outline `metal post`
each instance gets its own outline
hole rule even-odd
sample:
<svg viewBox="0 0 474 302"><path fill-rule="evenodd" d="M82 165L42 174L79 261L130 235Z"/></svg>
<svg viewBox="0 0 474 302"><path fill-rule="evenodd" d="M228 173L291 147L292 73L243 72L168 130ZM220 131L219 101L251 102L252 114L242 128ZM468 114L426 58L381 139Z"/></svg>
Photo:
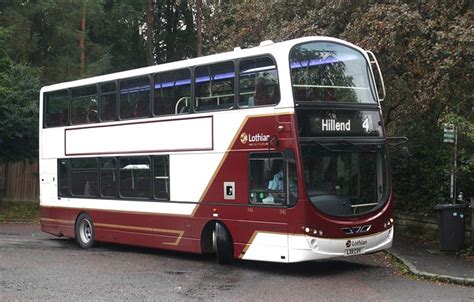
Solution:
<svg viewBox="0 0 474 302"><path fill-rule="evenodd" d="M474 247L474 197L471 197L470 200L471 218L471 247Z"/></svg>
<svg viewBox="0 0 474 302"><path fill-rule="evenodd" d="M457 177L457 133L457 128L458 127L454 126L454 153L453 172L453 183L452 188L453 192L452 194L453 198L452 203L454 204L456 203L457 195L456 185Z"/></svg>
<svg viewBox="0 0 474 302"><path fill-rule="evenodd" d="M450 193L449 198L452 204L456 203L457 194L456 190L457 162L457 129L456 125L445 123L443 130L443 143L454 143L454 154L453 158L454 158L453 164L451 169L450 186Z"/></svg>
<svg viewBox="0 0 474 302"><path fill-rule="evenodd" d="M451 170L450 181L450 197L451 203L455 203L454 186L454 171L453 166Z"/></svg>

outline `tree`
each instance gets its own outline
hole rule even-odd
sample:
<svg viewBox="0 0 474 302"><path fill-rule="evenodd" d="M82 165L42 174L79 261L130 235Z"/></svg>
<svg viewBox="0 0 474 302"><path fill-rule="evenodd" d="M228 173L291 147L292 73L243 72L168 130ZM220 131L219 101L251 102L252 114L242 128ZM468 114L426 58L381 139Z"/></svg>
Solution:
<svg viewBox="0 0 474 302"><path fill-rule="evenodd" d="M37 147L29 141L36 141L37 123L28 117L35 114L39 76L41 85L179 60L202 54L232 50L235 46L252 47L267 39L279 41L310 35L324 35L342 38L362 47L374 51L381 65L388 93L386 100L382 103L385 125L389 135L409 137L413 159L407 162L396 149L392 151L394 183L398 205L402 208L431 208L432 204L446 199L448 194L451 146L441 143L443 122L451 122L459 125L459 188L468 196L474 196L472 181L474 172L473 120L472 105L474 101L472 70L474 19L471 5L468 0L428 1L395 0L369 1L254 0L250 1L222 0L162 0L158 1L112 0L50 1L29 0L25 1L3 0L0 4L0 132L3 156L31 156ZM17 151L15 144L21 144L26 147Z"/></svg>
<svg viewBox="0 0 474 302"><path fill-rule="evenodd" d="M51 1L11 1L4 9L4 14L0 15L0 23L10 27L13 33L6 42L8 54L14 62L19 62L36 67L41 67L42 72L41 81L43 85L90 76L110 71L110 57L108 53L108 47L96 42L96 37L93 32L97 17L103 17L102 0L84 0L74 2L64 1L57 2ZM86 27L85 20L89 20Z"/></svg>
<svg viewBox="0 0 474 302"><path fill-rule="evenodd" d="M86 5L85 0L82 0L81 7L81 11L80 32L80 37L79 41L80 49L80 77L84 77L85 73L85 46L86 26Z"/></svg>
<svg viewBox="0 0 474 302"><path fill-rule="evenodd" d="M278 41L309 35L324 35L342 38L362 47L374 51L381 65L387 87L387 99L382 103L385 123L389 135L409 137L413 159L408 162L402 157L400 151L392 150L393 176L397 206L406 209L431 209L433 204L445 201L449 194L449 174L452 150L450 145L442 144L442 124L449 119L461 125L459 188L468 196L474 196L473 173L472 105L474 101L472 72L473 42L473 12L468 1L381 1L377 3L370 1L340 1L318 2L303 0L291 2L275 0L271 1L256 0L252 1L229 1L217 8L212 21L205 26L213 40L207 40L211 51L229 50L236 46L253 46L266 39ZM254 14L255 10L263 13Z"/></svg>
<svg viewBox="0 0 474 302"><path fill-rule="evenodd" d="M198 57L202 56L203 48L202 26L202 0L196 0L196 18L195 16L196 22L196 29L197 41L196 45L197 51L197 55Z"/></svg>
<svg viewBox="0 0 474 302"><path fill-rule="evenodd" d="M12 33L8 30L0 26L0 130L0 161L11 160L16 160L26 158L33 158L37 156L38 134L38 110L39 70L31 67L15 63L7 56L5 48L5 42Z"/></svg>
<svg viewBox="0 0 474 302"><path fill-rule="evenodd" d="M176 1L172 0L168 0L164 1L160 1L159 8L156 12L155 19L162 21L155 34L158 63L170 62L192 57L196 56L196 38L193 14L187 0Z"/></svg>
<svg viewBox="0 0 474 302"><path fill-rule="evenodd" d="M147 62L150 66L155 64L153 48L154 44L153 23L154 25L153 18L153 5L152 0L147 0L146 15L146 40L147 58Z"/></svg>
<svg viewBox="0 0 474 302"><path fill-rule="evenodd" d="M371 48L377 55L385 76L388 94L383 106L388 133L395 136L408 136L414 158L408 163L394 152L393 169L397 195L400 208L431 208L435 203L444 202L449 198L449 180L452 158L452 147L442 143L442 133L443 123L450 120L461 126L459 146L463 161L459 175L460 188L468 196L474 196L472 183L473 157L472 129L473 80L472 76L473 38L472 12L466 2L439 3L434 1L429 1L422 4L410 4L394 5L390 4L374 5L354 22L349 24L343 36L366 48Z"/></svg>

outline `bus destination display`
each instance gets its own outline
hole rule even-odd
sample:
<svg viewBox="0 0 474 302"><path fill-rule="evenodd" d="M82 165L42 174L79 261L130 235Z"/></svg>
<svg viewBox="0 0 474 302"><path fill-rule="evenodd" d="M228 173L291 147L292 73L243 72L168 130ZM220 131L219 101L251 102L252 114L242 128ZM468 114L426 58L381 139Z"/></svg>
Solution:
<svg viewBox="0 0 474 302"><path fill-rule="evenodd" d="M326 110L304 109L297 112L298 124L301 137L321 137L344 136L376 136L381 137L383 136L379 112L375 111L347 110Z"/></svg>

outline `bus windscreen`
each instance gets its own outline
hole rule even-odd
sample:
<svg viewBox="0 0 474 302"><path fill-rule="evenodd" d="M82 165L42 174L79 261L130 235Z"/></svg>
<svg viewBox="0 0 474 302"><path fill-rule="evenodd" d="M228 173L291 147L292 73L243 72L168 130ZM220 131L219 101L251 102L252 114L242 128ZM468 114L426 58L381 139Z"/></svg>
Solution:
<svg viewBox="0 0 474 302"><path fill-rule="evenodd" d="M328 42L311 42L297 45L290 51L290 65L294 99L296 103L301 102L332 102L355 103L376 103L373 85L371 81L370 67L364 56L358 51L352 48L336 43Z"/></svg>

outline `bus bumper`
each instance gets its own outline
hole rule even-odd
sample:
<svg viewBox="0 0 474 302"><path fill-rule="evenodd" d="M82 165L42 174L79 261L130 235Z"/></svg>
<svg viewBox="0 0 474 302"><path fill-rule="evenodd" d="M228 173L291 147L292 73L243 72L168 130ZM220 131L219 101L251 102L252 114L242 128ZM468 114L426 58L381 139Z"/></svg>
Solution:
<svg viewBox="0 0 474 302"><path fill-rule="evenodd" d="M392 246L393 236L394 231L393 226L391 228L379 233L369 235L361 237L357 237L340 239L314 237L306 235L289 235L289 253L288 262L298 262L348 256L371 253L387 249Z"/></svg>

